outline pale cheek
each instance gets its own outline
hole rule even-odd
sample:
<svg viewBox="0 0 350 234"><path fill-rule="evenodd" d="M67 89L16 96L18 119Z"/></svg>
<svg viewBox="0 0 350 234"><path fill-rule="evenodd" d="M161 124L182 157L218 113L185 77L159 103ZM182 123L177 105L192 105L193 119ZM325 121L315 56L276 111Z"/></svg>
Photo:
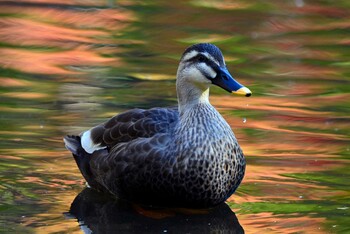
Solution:
<svg viewBox="0 0 350 234"><path fill-rule="evenodd" d="M186 76L188 80L189 81L193 83L200 83L209 84L212 82L206 78L197 68L193 67L186 69Z"/></svg>
<svg viewBox="0 0 350 234"><path fill-rule="evenodd" d="M212 68L208 66L204 63L200 63L198 66L200 70L201 70L206 74L213 79L214 78L215 78L217 74Z"/></svg>

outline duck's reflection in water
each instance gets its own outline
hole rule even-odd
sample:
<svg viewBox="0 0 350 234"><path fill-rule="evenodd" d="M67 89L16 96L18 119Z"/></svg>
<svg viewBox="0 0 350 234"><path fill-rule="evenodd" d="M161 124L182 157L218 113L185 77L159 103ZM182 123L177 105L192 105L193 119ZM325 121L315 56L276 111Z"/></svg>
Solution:
<svg viewBox="0 0 350 234"><path fill-rule="evenodd" d="M68 215L77 219L82 229L85 233L245 233L241 225L240 225L236 216L232 211L227 204L223 204L211 209L202 210L163 208L147 208L134 205L122 200L116 200L105 195L97 192L91 189L86 188L77 196L71 205Z"/></svg>

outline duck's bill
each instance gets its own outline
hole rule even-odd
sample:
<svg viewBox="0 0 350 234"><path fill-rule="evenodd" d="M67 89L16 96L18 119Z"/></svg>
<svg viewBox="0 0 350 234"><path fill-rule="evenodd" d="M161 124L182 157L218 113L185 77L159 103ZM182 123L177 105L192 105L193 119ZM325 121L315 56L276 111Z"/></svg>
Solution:
<svg viewBox="0 0 350 234"><path fill-rule="evenodd" d="M244 96L248 97L252 95L252 92L246 87L242 86L242 87L235 91L232 91L232 93L240 95L244 95Z"/></svg>
<svg viewBox="0 0 350 234"><path fill-rule="evenodd" d="M220 68L217 72L217 76L213 79L212 78L212 83L218 86L231 93L237 94L239 95L243 95L247 97L251 96L252 94L252 92L246 87L242 85L237 81L233 78L227 69Z"/></svg>

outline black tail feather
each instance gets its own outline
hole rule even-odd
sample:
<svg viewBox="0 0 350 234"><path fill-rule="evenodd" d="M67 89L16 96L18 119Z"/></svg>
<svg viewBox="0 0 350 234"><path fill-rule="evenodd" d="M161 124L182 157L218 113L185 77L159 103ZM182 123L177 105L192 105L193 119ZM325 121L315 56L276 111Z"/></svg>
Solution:
<svg viewBox="0 0 350 234"><path fill-rule="evenodd" d="M64 139L65 145L68 150L71 151L78 167L83 176L88 183L90 187L101 191L105 191L106 189L100 184L95 180L95 177L91 170L90 165L90 161L93 155L86 152L83 148L81 144L81 140L80 136L68 135L64 137Z"/></svg>
<svg viewBox="0 0 350 234"><path fill-rule="evenodd" d="M81 140L80 136L68 135L64 137L65 147L74 154L78 154L79 149L83 148L82 147L81 144Z"/></svg>

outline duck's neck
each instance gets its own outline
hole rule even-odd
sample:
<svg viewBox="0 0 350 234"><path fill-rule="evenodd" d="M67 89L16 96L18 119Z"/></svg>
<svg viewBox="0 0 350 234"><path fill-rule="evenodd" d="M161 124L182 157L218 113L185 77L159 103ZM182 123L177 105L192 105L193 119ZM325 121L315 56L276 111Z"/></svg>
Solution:
<svg viewBox="0 0 350 234"><path fill-rule="evenodd" d="M181 81L177 81L177 88L178 104L180 116L182 116L186 111L191 109L198 104L211 105L209 101L209 86L200 86L194 85L190 83L184 84L181 83Z"/></svg>

